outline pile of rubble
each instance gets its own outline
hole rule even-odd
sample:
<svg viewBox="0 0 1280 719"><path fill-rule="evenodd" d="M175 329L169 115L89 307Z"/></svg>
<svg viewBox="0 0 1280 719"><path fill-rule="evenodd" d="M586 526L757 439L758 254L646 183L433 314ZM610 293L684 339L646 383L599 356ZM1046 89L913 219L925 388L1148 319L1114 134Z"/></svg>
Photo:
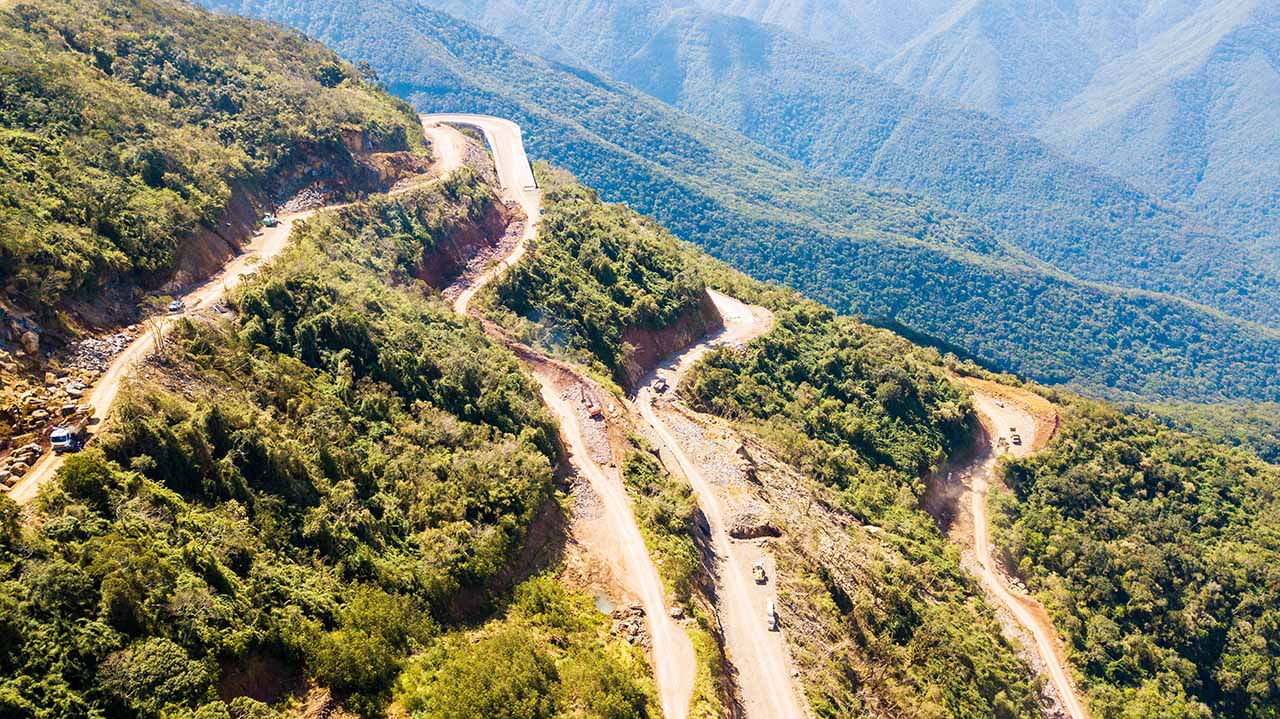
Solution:
<svg viewBox="0 0 1280 719"><path fill-rule="evenodd" d="M13 486L26 474L45 451L41 445L33 443L22 446L0 462L0 486L6 491Z"/></svg>
<svg viewBox="0 0 1280 719"><path fill-rule="evenodd" d="M644 610L639 604L626 607L617 607L611 614L612 623L611 630L614 635L622 637L633 645L642 647L647 650L650 644Z"/></svg>
<svg viewBox="0 0 1280 719"><path fill-rule="evenodd" d="M103 338L90 338L72 344L69 348L70 357L63 365L69 370L81 370L82 372L93 373L95 377L105 371L113 358L131 344L135 338L136 328L131 327L125 331Z"/></svg>
<svg viewBox="0 0 1280 719"><path fill-rule="evenodd" d="M90 408L77 402L88 392L89 384L99 373L92 371L83 371L79 376L67 374L56 376L52 373L46 373L44 388L26 390L17 396L16 404L0 408L0 414L7 420L16 435L41 431L53 421L64 421L77 415L84 415L90 413Z"/></svg>
<svg viewBox="0 0 1280 719"><path fill-rule="evenodd" d="M302 190L278 207L275 214L280 215L285 215L322 207L326 205L328 195L323 184L316 184Z"/></svg>

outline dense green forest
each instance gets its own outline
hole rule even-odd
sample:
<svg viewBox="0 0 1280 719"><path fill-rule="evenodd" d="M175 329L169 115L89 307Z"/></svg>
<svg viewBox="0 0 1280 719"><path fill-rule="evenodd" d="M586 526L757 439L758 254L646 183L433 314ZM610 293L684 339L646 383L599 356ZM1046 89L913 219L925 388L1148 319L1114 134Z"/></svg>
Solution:
<svg viewBox="0 0 1280 719"><path fill-rule="evenodd" d="M522 318L536 318L542 343L580 352L602 364L620 384L634 348L628 348L622 336L627 328L661 330L697 309L705 284L697 270L688 266L685 252L668 232L652 220L641 217L622 206L601 203L595 192L577 184L567 173L539 167L539 182L543 189L544 213L537 237L529 243L525 257L496 284L497 297L503 307Z"/></svg>
<svg viewBox="0 0 1280 719"><path fill-rule="evenodd" d="M1070 649L1071 660L1084 672L1090 705L1098 719L1125 718L1275 717L1280 700L1280 502L1276 493L1280 472L1247 454L1167 429L1155 420L1132 417L1107 406L1080 401L1073 405L1058 437L1041 454L1007 463L1003 473L1011 492L993 498L999 545L1006 548L1010 564L1044 599Z"/></svg>
<svg viewBox="0 0 1280 719"><path fill-rule="evenodd" d="M554 500L555 427L514 357L457 316L412 275L413 262L460 222L478 218L497 197L463 173L443 185L321 216L296 229L292 247L236 293L231 305L238 318L183 321L159 360L126 390L107 434L90 450L72 457L37 501L36 522L20 528L12 501L0 497L0 714L15 717L228 717L275 717L245 692L267 700L309 681L332 690L347 708L372 717L393 700L449 716L487 716L482 709L510 702L530 709L514 716L545 717L605 706L597 716L645 716L651 692L642 658L615 642L579 598L541 578L522 586L507 605L496 577L510 565L535 514ZM475 676L482 666L487 682L460 696L453 680ZM470 624L494 606L504 613L491 627ZM408 656L418 655L400 679Z"/></svg>
<svg viewBox="0 0 1280 719"><path fill-rule="evenodd" d="M375 67L390 89L426 111L488 112L520 122L530 152L569 170L609 201L623 201L658 220L675 234L756 277L790 285L826 305L952 348L999 369L1010 369L1048 384L1068 382L1089 393L1214 401L1225 398L1280 398L1280 335L1159 294L1139 293L1082 282L1046 269L973 218L949 211L932 201L895 192L861 190L847 182L814 176L792 161L740 135L707 124L597 75L525 55L442 12L387 1L251 0L201 0L208 6L264 16L292 25ZM1108 203L1108 213L1127 204Z"/></svg>
<svg viewBox="0 0 1280 719"><path fill-rule="evenodd" d="M1280 403L1242 402L1235 403L1197 404L1173 402L1155 405L1141 405L1131 409L1138 414L1157 418L1172 428L1203 436L1215 444L1238 447L1251 451L1270 463L1280 465Z"/></svg>
<svg viewBox="0 0 1280 719"><path fill-rule="evenodd" d="M15 302L41 310L117 279L154 281L173 269L182 243L200 228L216 228L236 188L260 195L283 171L316 159L326 159L340 175L354 164L343 133L361 133L371 147L389 150L421 149L424 144L411 109L377 89L330 50L290 32L239 19L217 16L183 3L160 0L26 0L0 10L0 186L0 284Z"/></svg>

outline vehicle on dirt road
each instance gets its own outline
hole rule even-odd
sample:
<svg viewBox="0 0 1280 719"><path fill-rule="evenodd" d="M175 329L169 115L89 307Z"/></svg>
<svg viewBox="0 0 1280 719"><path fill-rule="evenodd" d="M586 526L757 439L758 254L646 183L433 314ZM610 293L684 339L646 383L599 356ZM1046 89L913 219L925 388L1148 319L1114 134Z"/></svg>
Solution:
<svg viewBox="0 0 1280 719"><path fill-rule="evenodd" d="M168 308L168 312L172 313L176 313L181 311L185 308L185 303L180 299L175 299L169 303Z"/></svg>
<svg viewBox="0 0 1280 719"><path fill-rule="evenodd" d="M1022 445L1022 440L1019 434L1014 434L1011 436L1011 440L1014 445Z"/></svg>
<svg viewBox="0 0 1280 719"><path fill-rule="evenodd" d="M279 222L278 218L274 214L268 213L263 217L262 222L263 225L268 228L273 228L278 226Z"/></svg>
<svg viewBox="0 0 1280 719"><path fill-rule="evenodd" d="M667 392L669 389L669 385L666 379L659 377L653 382L652 387L654 391L660 394Z"/></svg>
<svg viewBox="0 0 1280 719"><path fill-rule="evenodd" d="M778 626L778 620L774 600L770 599L767 603L765 620L767 629L770 631L776 631Z"/></svg>
<svg viewBox="0 0 1280 719"><path fill-rule="evenodd" d="M50 447L56 453L76 452L83 448L85 439L85 434L82 424L56 426L50 433Z"/></svg>
<svg viewBox="0 0 1280 719"><path fill-rule="evenodd" d="M763 561L758 561L753 564L752 573L754 581L758 584L762 584L766 583L766 576Z"/></svg>

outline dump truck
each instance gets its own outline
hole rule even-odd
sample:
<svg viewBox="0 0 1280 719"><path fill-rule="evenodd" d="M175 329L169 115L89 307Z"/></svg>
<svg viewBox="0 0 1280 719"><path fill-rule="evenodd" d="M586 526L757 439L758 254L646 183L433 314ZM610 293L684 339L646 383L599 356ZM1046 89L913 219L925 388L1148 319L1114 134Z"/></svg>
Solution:
<svg viewBox="0 0 1280 719"><path fill-rule="evenodd" d="M75 423L54 427L50 433L50 445L55 453L78 452L84 445L86 434L83 424Z"/></svg>

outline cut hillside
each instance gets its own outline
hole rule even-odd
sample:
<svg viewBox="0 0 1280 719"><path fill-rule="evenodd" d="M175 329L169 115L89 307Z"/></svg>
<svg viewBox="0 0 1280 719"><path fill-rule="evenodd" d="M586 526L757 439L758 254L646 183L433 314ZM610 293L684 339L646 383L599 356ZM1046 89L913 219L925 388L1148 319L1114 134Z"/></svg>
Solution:
<svg viewBox="0 0 1280 719"><path fill-rule="evenodd" d="M559 249L535 245L486 301L490 313L510 323L511 313L537 318L548 331L537 333L544 343L606 366L618 356L619 335L601 343L597 326L626 327L634 322L634 308L648 294L659 307L686 295L672 278L688 276L687 287L711 286L767 305L780 318L777 328L742 349L723 349L712 357L749 357L761 363L743 371L758 392L750 396L716 384L722 371L700 373L691 386L699 407L721 402L741 402L725 415L775 416L779 452L751 449L768 473L758 507L772 527L784 527L783 548L790 563L779 569L786 634L802 672L805 689L818 716L891 715L913 706L937 706L958 715L1038 716L1035 684L926 513L905 498L924 489L918 477L964 442L971 413L963 389L944 380L938 354L799 298L793 291L762 285L678 241L629 209L605 204L561 174L543 170L546 240ZM847 430L811 444L783 430L782 417L794 413L828 416L829 425ZM733 440L718 449L708 447L711 482L736 482L748 494L760 489L741 477L731 462ZM701 542L694 519L679 510L678 492L659 507L666 536L681 517L680 532ZM655 485L660 464L642 454L628 457L624 476L643 487ZM662 258L663 272L636 262L630 275L612 272L607 256L627 257L643 246L646 256ZM779 384L805 397L788 406L759 384ZM864 523L882 525L894 538L884 543L861 528ZM676 430L682 438L701 431L683 423ZM656 498L639 500L646 513ZM724 438L723 430L712 429L707 436ZM767 377L753 372L766 363Z"/></svg>
<svg viewBox="0 0 1280 719"><path fill-rule="evenodd" d="M792 162L742 136L704 123L601 77L525 55L455 19L427 9L386 2L323 2L304 0L208 0L211 6L266 16L293 25L328 42L350 58L370 62L393 90L428 111L488 112L513 119L523 127L534 153L570 170L609 201L623 201L658 220L676 234L757 277L785 283L834 308L897 327L1000 368L1012 369L1046 382L1071 382L1093 393L1208 399L1227 397L1272 398L1280 388L1273 370L1280 356L1280 339L1275 333L1160 294L1128 292L1075 280L1035 263L971 217L947 211L926 199L893 192L860 190L845 182L814 177Z"/></svg>
<svg viewBox="0 0 1280 719"><path fill-rule="evenodd" d="M695 341L721 323L698 270L688 267L686 252L660 225L621 206L603 204L595 193L577 184L568 174L541 166L539 176L545 210L537 237L530 245L521 263L507 272L497 285L497 298L503 308L525 322L512 325L541 345L577 353L578 358L600 363L618 384L627 388L665 356Z"/></svg>
<svg viewBox="0 0 1280 719"><path fill-rule="evenodd" d="M336 54L290 31L212 14L188 4L166 0L87 2L79 0L38 0L11 3L0 12L0 46L6 57L0 73L0 275L0 339L16 339L5 312L35 311L31 321L56 331L75 331L74 321L54 312L75 305L92 321L109 323L113 317L98 306L102 289L115 286L122 308L132 311L133 289L186 284L211 274L249 238L262 214L298 191L313 186L338 196L388 188L402 173L424 169L425 145L412 110L378 89Z"/></svg>

